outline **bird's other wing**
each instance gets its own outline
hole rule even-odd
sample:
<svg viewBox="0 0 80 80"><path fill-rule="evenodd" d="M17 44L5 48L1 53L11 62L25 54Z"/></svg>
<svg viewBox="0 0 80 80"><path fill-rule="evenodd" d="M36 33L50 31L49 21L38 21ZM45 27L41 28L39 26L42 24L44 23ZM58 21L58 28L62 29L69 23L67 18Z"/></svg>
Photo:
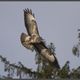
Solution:
<svg viewBox="0 0 80 80"><path fill-rule="evenodd" d="M29 36L24 33L22 33L20 37L21 44L26 48L32 50L33 52L34 48L33 46L30 42L30 36Z"/></svg>
<svg viewBox="0 0 80 80"><path fill-rule="evenodd" d="M34 14L33 12L32 14L32 10L27 8L27 9L24 10L24 20L26 29L29 35L30 36L34 35L39 36L39 34L37 24Z"/></svg>

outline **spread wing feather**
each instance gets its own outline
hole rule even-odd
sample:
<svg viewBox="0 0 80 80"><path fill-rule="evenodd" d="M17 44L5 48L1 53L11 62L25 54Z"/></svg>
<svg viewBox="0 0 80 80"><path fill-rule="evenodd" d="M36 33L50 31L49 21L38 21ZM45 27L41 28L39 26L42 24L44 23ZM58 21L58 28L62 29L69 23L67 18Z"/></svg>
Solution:
<svg viewBox="0 0 80 80"><path fill-rule="evenodd" d="M32 10L27 8L27 9L24 10L24 20L26 29L28 33L28 35L27 35L24 33L21 34L21 41L22 45L28 49L34 50L32 49L34 49L38 51L44 58L45 56L45 60L46 58L49 62L53 63L54 66L58 68L60 68L57 60L55 56L55 54L54 56L46 46L43 40L39 35L37 24L37 22L36 22L34 14L33 15ZM38 40L38 41L37 42L37 40Z"/></svg>
<svg viewBox="0 0 80 80"><path fill-rule="evenodd" d="M39 36L38 27L37 28L37 23L35 19L34 13L32 13L32 10L27 8L27 9L24 10L24 18L25 26L27 31L30 36L32 35L36 35Z"/></svg>

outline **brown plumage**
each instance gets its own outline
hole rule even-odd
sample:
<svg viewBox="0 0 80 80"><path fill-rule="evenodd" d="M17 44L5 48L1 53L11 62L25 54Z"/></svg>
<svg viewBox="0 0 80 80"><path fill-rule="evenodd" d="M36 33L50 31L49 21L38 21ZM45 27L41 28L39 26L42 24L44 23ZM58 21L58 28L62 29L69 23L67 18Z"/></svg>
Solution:
<svg viewBox="0 0 80 80"><path fill-rule="evenodd" d="M33 14L31 9L29 10L28 8L24 10L24 18L25 26L27 31L30 36L33 35L35 35L39 36L39 33L36 20L34 14L34 12Z"/></svg>
<svg viewBox="0 0 80 80"><path fill-rule="evenodd" d="M33 50L33 49L38 51L40 54L41 55L48 61L53 64L56 68L60 68L60 67L56 58L55 55L53 55L49 49L48 49L43 40L40 36L39 33L37 24L34 14L33 15L32 10L27 8L27 9L24 10L24 20L26 29L28 33L28 35L27 35L24 33L21 34L21 38L20 39L23 46L28 49Z"/></svg>

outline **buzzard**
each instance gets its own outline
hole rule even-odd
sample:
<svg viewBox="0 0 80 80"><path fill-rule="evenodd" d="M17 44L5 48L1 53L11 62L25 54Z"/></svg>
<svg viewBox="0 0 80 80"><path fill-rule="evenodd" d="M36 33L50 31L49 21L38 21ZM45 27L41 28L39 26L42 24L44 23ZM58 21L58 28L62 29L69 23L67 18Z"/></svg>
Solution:
<svg viewBox="0 0 80 80"><path fill-rule="evenodd" d="M60 68L60 67L56 58L54 54L49 50L44 41L42 38L42 36L41 38L38 30L38 28L37 23L35 17L35 16L32 12L32 10L27 8L27 9L24 10L24 19L25 27L27 31L27 35L26 33L22 33L20 39L23 46L28 49L38 51L40 55L41 55L48 61L52 64L53 64L53 66L57 67L55 68Z"/></svg>

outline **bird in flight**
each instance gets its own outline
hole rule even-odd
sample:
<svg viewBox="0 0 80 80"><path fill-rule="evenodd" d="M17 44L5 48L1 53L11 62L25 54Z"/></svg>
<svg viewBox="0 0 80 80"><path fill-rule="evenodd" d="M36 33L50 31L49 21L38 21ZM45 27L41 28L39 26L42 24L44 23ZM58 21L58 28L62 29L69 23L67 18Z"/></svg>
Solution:
<svg viewBox="0 0 80 80"><path fill-rule="evenodd" d="M54 67L59 68L60 68L60 67L57 60L56 56L49 50L44 41L40 35L38 30L38 26L36 21L34 13L32 13L32 10L27 8L27 9L24 10L24 19L25 27L27 31L27 35L26 33L21 33L21 38L20 36L21 43L24 47L33 51L33 50L38 51L38 53L42 56L48 61L50 62L48 63L52 63Z"/></svg>

